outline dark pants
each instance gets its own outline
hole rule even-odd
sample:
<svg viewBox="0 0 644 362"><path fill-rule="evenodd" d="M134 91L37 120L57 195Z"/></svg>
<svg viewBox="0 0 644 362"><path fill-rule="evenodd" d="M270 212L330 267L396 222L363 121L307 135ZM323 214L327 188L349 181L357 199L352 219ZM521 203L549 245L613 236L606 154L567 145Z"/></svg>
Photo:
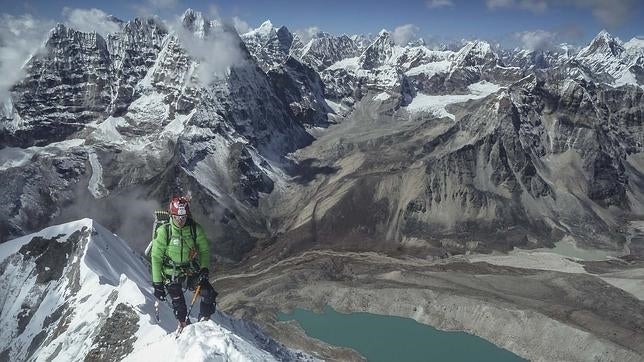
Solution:
<svg viewBox="0 0 644 362"><path fill-rule="evenodd" d="M170 297L174 311L175 317L180 321L186 321L187 313L187 307L183 293L182 285L184 281L187 281L187 285L189 289L194 291L199 284L198 278L178 278L173 282L166 284L166 288ZM201 283L201 288L200 292L201 300L200 305L199 320L203 317L209 317L216 311L216 298L217 294L210 282L206 281Z"/></svg>

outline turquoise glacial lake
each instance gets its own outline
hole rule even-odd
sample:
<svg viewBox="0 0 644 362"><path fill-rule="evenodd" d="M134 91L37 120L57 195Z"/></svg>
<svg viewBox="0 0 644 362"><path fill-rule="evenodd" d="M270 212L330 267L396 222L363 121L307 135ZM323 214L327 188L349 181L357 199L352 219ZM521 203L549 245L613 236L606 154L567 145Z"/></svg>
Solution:
<svg viewBox="0 0 644 362"><path fill-rule="evenodd" d="M526 360L481 338L464 332L445 332L417 322L413 319L364 313L341 314L327 306L322 314L317 314L307 310L295 309L292 314L278 313L278 321L296 320L309 336L323 341L332 345L352 348L372 362L413 361L435 361L444 362L475 361L479 362L486 361L502 362L509 361L524 361Z"/></svg>

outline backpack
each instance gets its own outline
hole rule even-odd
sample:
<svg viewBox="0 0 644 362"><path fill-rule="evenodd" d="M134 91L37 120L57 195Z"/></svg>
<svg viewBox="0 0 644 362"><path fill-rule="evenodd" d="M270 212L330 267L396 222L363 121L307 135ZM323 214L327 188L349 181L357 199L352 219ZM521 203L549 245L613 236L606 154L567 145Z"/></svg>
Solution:
<svg viewBox="0 0 644 362"><path fill-rule="evenodd" d="M154 218L152 238L145 250L144 254L147 260L151 262L151 251L153 243L156 238L158 229L161 227L165 227L166 235L166 248L169 242L171 230L170 227L170 215L168 211L162 210L155 210L154 213L155 218ZM193 241L194 246L198 249L198 245L196 241L196 224L193 219L189 216L186 222L190 226L190 230Z"/></svg>

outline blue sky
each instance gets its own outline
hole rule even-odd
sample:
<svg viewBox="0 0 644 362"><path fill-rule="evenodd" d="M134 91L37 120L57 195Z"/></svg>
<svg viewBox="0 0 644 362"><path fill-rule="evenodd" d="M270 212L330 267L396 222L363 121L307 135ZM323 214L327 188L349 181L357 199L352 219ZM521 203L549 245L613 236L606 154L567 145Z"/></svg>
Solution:
<svg viewBox="0 0 644 362"><path fill-rule="evenodd" d="M188 7L228 19L236 17L239 24L256 27L268 18L276 25L285 25L293 31L316 27L320 30L337 34L376 33L383 28L393 30L407 24L407 31L425 39L452 40L477 38L500 42L504 44L520 43L523 35L541 31L541 35L554 42L564 41L580 44L586 43L604 28L624 41L644 33L644 2L637 0L470 0L367 1L331 0L306 1L266 0L242 0L200 1L194 0L74 1L49 0L45 1L15 1L1 0L0 12L16 16L28 13L39 19L65 20L64 8L75 9L97 8L126 20L146 12L155 13L166 19L182 13Z"/></svg>

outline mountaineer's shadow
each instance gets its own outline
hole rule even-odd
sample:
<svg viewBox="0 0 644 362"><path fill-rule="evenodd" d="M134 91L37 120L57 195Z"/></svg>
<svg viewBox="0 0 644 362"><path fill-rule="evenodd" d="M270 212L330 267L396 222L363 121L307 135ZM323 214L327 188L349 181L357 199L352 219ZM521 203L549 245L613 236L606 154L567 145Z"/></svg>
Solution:
<svg viewBox="0 0 644 362"><path fill-rule="evenodd" d="M330 175L335 173L341 168L332 166L323 166L315 165L319 160L315 158L309 158L299 162L291 161L288 169L288 173L297 184L305 185L309 183L319 175Z"/></svg>

